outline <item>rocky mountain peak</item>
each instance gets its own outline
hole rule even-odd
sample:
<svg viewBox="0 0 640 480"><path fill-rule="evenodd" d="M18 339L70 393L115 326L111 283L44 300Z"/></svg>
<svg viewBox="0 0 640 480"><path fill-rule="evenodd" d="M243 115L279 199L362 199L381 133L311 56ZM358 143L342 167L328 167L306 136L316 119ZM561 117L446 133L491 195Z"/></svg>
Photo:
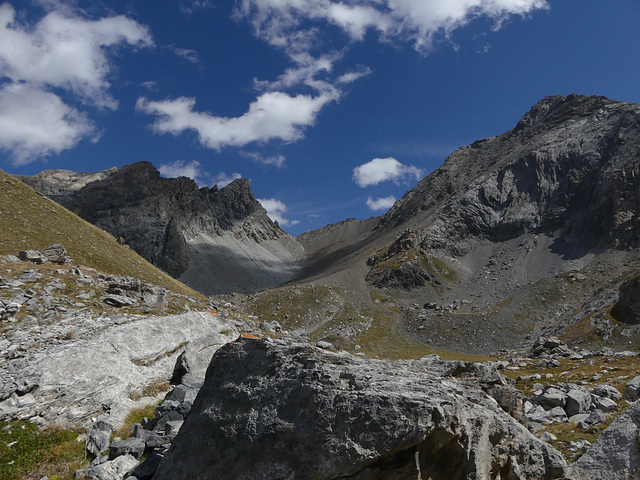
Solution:
<svg viewBox="0 0 640 480"><path fill-rule="evenodd" d="M143 161L93 174L75 174L71 172L52 174L41 174L33 177L21 176L21 180L74 212L86 220L107 231L123 243L128 245L152 263L176 277L180 277L190 266L189 243L202 236L214 237L233 232L236 237L250 236L252 241L259 242L290 237L270 220L265 210L256 199L251 189L249 179L238 179L221 189L216 186L199 188L193 180L187 177L171 178L162 178L158 170L149 162Z"/></svg>
<svg viewBox="0 0 640 480"><path fill-rule="evenodd" d="M514 132L517 132L527 128L534 128L542 126L547 129L567 120L575 120L581 117L591 115L596 112L607 106L622 103L611 100L603 96L587 96L573 93L567 96L559 95L555 95L547 96L533 106L522 118L515 127Z"/></svg>

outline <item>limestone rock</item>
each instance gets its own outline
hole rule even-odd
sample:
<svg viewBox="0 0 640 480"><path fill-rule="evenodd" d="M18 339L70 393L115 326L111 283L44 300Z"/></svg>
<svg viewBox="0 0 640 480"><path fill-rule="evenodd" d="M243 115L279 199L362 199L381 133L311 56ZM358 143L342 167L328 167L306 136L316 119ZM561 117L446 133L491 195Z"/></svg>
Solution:
<svg viewBox="0 0 640 480"><path fill-rule="evenodd" d="M638 442L638 431L640 427L640 402L635 402L603 432L596 441L573 466L573 470L577 478L596 478L600 480L624 480L635 477L640 471L640 451L637 446Z"/></svg>
<svg viewBox="0 0 640 480"><path fill-rule="evenodd" d="M110 437L113 430L114 429L112 425L103 421L98 421L91 427L86 444L86 448L89 453L95 457L97 457L109 447Z"/></svg>
<svg viewBox="0 0 640 480"><path fill-rule="evenodd" d="M245 480L305 479L310 480L346 478L373 479L434 479L492 478L499 474L502 478L563 479L566 465L560 454L547 444L540 441L498 406L495 400L480 389L471 369L460 371L458 362L443 362L434 356L413 361L391 362L354 357L345 353L334 353L287 339L274 341L241 338L217 351L207 371L207 376L190 413L155 475L154 480L185 478L195 480L207 478Z"/></svg>

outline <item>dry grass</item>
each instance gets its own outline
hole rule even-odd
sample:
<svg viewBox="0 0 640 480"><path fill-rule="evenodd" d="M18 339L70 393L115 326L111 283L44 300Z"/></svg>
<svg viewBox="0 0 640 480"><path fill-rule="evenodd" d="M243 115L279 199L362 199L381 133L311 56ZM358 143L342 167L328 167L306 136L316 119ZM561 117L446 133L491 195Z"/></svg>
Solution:
<svg viewBox="0 0 640 480"><path fill-rule="evenodd" d="M27 249L41 250L53 244L62 243L75 263L88 266L108 274L129 275L148 283L164 286L173 292L197 298L204 298L203 296L168 275L149 263L128 247L120 245L113 236L81 219L61 206L39 195L33 189L0 170L0 224L2 228L0 232L0 255L17 255L19 251Z"/></svg>

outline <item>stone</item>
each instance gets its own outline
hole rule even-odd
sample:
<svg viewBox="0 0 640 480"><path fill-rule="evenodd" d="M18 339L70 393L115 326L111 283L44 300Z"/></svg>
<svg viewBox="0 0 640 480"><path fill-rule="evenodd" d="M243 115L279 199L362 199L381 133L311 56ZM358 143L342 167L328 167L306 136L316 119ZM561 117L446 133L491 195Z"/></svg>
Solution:
<svg viewBox="0 0 640 480"><path fill-rule="evenodd" d="M598 409L604 412L611 412L617 410L618 404L613 400L609 398L605 397L595 396L594 394L593 399L594 406Z"/></svg>
<svg viewBox="0 0 640 480"><path fill-rule="evenodd" d="M92 426L87 439L86 446L86 450L95 457L99 457L100 454L108 449L111 435L114 428L111 424L103 421L97 421Z"/></svg>
<svg viewBox="0 0 640 480"><path fill-rule="evenodd" d="M214 332L204 335L189 343L185 349L178 358L175 365L171 380L172 383L177 384L181 383L188 387L199 388L204 381L205 373L213 355L222 345L232 340L238 334L236 328L230 328L224 333L218 332Z"/></svg>
<svg viewBox="0 0 640 480"><path fill-rule="evenodd" d="M151 480L161 461L163 457L163 455L156 452L152 452L143 462L138 465L129 473L138 480Z"/></svg>
<svg viewBox="0 0 640 480"><path fill-rule="evenodd" d="M565 393L561 390L557 388L553 387L547 387L543 392L537 399L539 403L543 405L546 409L550 409L554 407L564 407L566 403L567 398Z"/></svg>
<svg viewBox="0 0 640 480"><path fill-rule="evenodd" d="M608 427L598 438L594 443L573 465L572 471L576 477L589 478L596 478L600 480L620 480L628 478L640 471L640 451L637 446L638 438L638 431L640 427L640 402L635 402Z"/></svg>
<svg viewBox="0 0 640 480"><path fill-rule="evenodd" d="M175 437L178 433L184 422L183 420L174 420L166 422L165 427L165 435L169 438L171 439Z"/></svg>
<svg viewBox="0 0 640 480"><path fill-rule="evenodd" d="M635 377L627 383L625 387L624 398L626 401L631 402L635 401L639 398L640 394L640 375Z"/></svg>
<svg viewBox="0 0 640 480"><path fill-rule="evenodd" d="M66 250L62 244L55 244L48 247L41 252L47 258L49 262L57 264L70 264L71 261L67 254Z"/></svg>
<svg viewBox="0 0 640 480"><path fill-rule="evenodd" d="M48 263L48 258L40 252L35 250L24 250L20 251L18 256L21 261L28 261L37 264L43 264Z"/></svg>
<svg viewBox="0 0 640 480"><path fill-rule="evenodd" d="M126 474L134 469L138 463L137 459L130 455L123 455L94 467L89 468L85 473L86 476L92 480L123 480Z"/></svg>
<svg viewBox="0 0 640 480"><path fill-rule="evenodd" d="M605 397L618 402L622 400L622 395L618 389L612 386L605 384L595 386L591 392L594 395L601 397Z"/></svg>
<svg viewBox="0 0 640 480"><path fill-rule="evenodd" d="M566 465L561 455L549 445L539 440L499 407L480 387L469 367L456 377L458 362L445 362L434 356L412 361L393 362L356 357L343 352L335 353L290 339L268 340L242 337L218 350L213 357L203 386L184 424L153 478L157 480L184 478L248 479L257 480L287 479L326 480L348 477L364 479L419 478L436 480L451 479L451 472L459 472L460 478L489 478L499 472L501 478L525 478L548 479L564 477ZM355 378L361 389L345 388L344 378Z"/></svg>
<svg viewBox="0 0 640 480"><path fill-rule="evenodd" d="M557 437L554 435L548 432L544 432L539 438L543 441L549 443L557 440Z"/></svg>
<svg viewBox="0 0 640 480"><path fill-rule="evenodd" d="M109 458L112 459L124 455L130 455L137 459L141 457L145 449L145 441L146 440L134 437L130 437L124 440L116 441L112 442L109 448Z"/></svg>
<svg viewBox="0 0 640 480"><path fill-rule="evenodd" d="M566 396L565 410L568 417L578 414L588 412L591 405L591 393L588 388L577 385L571 385L568 389Z"/></svg>
<svg viewBox="0 0 640 480"><path fill-rule="evenodd" d="M109 305L117 307L133 306L137 304L137 301L129 297L122 295L113 294L109 294L103 298L103 302Z"/></svg>

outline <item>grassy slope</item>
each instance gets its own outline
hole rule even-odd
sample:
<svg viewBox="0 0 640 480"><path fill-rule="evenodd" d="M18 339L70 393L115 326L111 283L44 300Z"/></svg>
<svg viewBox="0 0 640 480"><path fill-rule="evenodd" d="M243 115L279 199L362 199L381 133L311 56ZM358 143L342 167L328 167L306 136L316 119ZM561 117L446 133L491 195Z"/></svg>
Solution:
<svg viewBox="0 0 640 480"><path fill-rule="evenodd" d="M62 243L75 263L88 266L108 274L130 275L146 282L163 286L174 292L196 298L204 297L168 275L149 263L128 247L120 245L111 235L81 219L56 203L40 196L31 188L0 170L0 255L12 254L17 255L19 251L27 249L41 250L53 244Z"/></svg>

